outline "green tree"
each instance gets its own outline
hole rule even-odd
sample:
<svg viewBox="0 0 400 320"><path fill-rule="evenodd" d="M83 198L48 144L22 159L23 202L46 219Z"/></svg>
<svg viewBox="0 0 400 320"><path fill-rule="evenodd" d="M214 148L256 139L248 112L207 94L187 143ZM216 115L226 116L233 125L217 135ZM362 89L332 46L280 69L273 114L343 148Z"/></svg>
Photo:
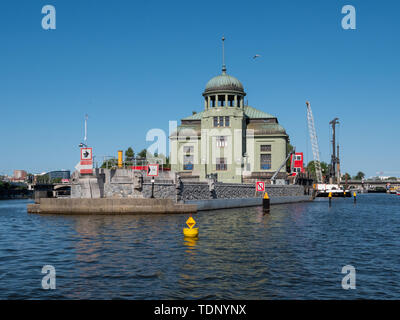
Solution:
<svg viewBox="0 0 400 320"><path fill-rule="evenodd" d="M287 159L286 168L286 170L289 174L291 171L291 158L289 157L288 161ZM294 148L289 142L287 145L287 152L286 156L291 152L292 152Z"/></svg>
<svg viewBox="0 0 400 320"><path fill-rule="evenodd" d="M361 180L365 178L365 174L363 172L359 171L356 176L352 177L355 179L353 180Z"/></svg>
<svg viewBox="0 0 400 320"><path fill-rule="evenodd" d="M351 180L351 175L349 173L345 173L342 177L342 180Z"/></svg>
<svg viewBox="0 0 400 320"><path fill-rule="evenodd" d="M132 158L133 160L135 153L134 155L134 150L131 148L133 147L129 147L125 152L125 161L132 161Z"/></svg>
<svg viewBox="0 0 400 320"><path fill-rule="evenodd" d="M307 172L310 174L312 179L316 180L316 175L315 164L313 160L309 162L306 167ZM323 178L323 180L324 182L329 173L330 166L325 162L320 162L321 170Z"/></svg>
<svg viewBox="0 0 400 320"><path fill-rule="evenodd" d="M147 151L148 150L144 149L138 153L138 157L144 159L148 158L147 157Z"/></svg>
<svg viewBox="0 0 400 320"><path fill-rule="evenodd" d="M114 167L118 165L118 159L114 158L106 160L102 163L101 168L109 168Z"/></svg>
<svg viewBox="0 0 400 320"><path fill-rule="evenodd" d="M44 175L40 175L36 177L36 183L41 184L46 184L50 183L50 179L48 174L42 174Z"/></svg>

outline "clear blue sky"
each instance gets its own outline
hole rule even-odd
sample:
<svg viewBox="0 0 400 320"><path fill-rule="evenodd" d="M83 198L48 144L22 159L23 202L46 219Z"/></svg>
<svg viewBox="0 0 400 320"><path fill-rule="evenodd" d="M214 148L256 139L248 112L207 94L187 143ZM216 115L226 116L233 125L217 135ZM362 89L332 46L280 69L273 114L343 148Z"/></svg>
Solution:
<svg viewBox="0 0 400 320"><path fill-rule="evenodd" d="M117 150L132 146L136 152L152 144L145 141L146 132L153 127L168 130L168 120L178 120L203 109L202 91L209 78L221 73L221 35L226 37L226 61L228 73L238 78L244 85L250 105L277 116L298 151L306 151L309 161L312 157L306 123L305 101L310 100L314 112L322 160L329 161L329 121L335 117L340 118L339 141L341 145L342 169L354 175L360 169L370 176L381 170L386 175L400 175L399 125L400 113L400 40L400 3L396 1L340 0L242 1L141 1L4 0L0 2L0 173L10 173L15 169L25 169L34 173L57 169L73 169L79 159L78 145L83 139L83 121L85 113L90 114L88 141L93 148L95 155L116 155ZM47 4L55 5L58 24L56 30L45 31L41 27L41 7ZM347 4L355 6L357 13L357 30L341 29L341 7ZM261 54L261 59L252 60L254 54Z"/></svg>

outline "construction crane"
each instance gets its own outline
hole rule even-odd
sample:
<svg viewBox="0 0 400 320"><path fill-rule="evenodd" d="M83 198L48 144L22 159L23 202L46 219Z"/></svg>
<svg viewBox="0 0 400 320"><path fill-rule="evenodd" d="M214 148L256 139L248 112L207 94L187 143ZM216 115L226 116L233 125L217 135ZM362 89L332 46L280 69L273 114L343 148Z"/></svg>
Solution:
<svg viewBox="0 0 400 320"><path fill-rule="evenodd" d="M292 148L294 149L290 152L288 154L284 161L283 161L281 165L278 169L273 175L271 178L271 184L275 184L276 178L279 173L286 164L291 155L295 155L295 148ZM293 161L291 163L291 168L293 168ZM291 159L293 160L294 157Z"/></svg>
<svg viewBox="0 0 400 320"><path fill-rule="evenodd" d="M308 126L311 143L313 155L315 170L317 179L317 183L322 183L322 174L320 161L319 154L319 150L318 141L315 128L314 121L314 120L311 107L309 102L307 100L306 104L307 108L307 114Z"/></svg>
<svg viewBox="0 0 400 320"><path fill-rule="evenodd" d="M338 118L334 118L333 120L328 123L332 126L332 154L331 158L330 179L330 183L335 183L340 184L340 168L339 149L339 145L337 145L337 154L336 151L336 125L339 124Z"/></svg>

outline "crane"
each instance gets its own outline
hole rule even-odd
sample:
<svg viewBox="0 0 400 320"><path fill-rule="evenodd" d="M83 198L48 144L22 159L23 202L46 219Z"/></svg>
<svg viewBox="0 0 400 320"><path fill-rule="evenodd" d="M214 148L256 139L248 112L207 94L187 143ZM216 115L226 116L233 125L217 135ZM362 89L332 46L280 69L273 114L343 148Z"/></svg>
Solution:
<svg viewBox="0 0 400 320"><path fill-rule="evenodd" d="M308 126L311 143L313 155L315 170L317 179L317 183L322 183L322 174L320 161L319 154L319 150L318 141L315 128L314 122L314 118L312 112L311 105L310 107L310 102L306 101L307 110L307 114Z"/></svg>

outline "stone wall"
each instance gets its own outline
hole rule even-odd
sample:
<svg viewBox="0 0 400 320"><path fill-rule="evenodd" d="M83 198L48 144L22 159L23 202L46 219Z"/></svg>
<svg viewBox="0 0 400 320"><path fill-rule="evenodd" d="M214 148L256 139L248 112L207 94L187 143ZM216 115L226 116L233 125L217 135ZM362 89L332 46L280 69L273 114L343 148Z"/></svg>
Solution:
<svg viewBox="0 0 400 320"><path fill-rule="evenodd" d="M263 192L256 192L254 184L234 184L216 183L214 187L215 193L211 192L208 183L203 182L193 183L184 182L182 184L181 201L194 200L221 199L248 198L259 197L263 197ZM302 196L306 193L304 187L299 185L266 185L266 191L270 197L297 196ZM164 199L176 199L177 190L175 184L162 183L162 184L155 183L154 188L154 197ZM149 198L151 195L151 183L144 183L142 193L145 198Z"/></svg>
<svg viewBox="0 0 400 320"><path fill-rule="evenodd" d="M71 198L150 198L152 191L152 185L148 177L139 177L131 170L124 169L118 170L96 169L96 175L89 177L78 177L73 181L71 191ZM263 193L255 191L255 183L249 183L236 184L232 183L221 183L210 180L207 182L199 182L187 181L178 178L176 182L166 179L170 176L165 175L162 178L156 177L154 187L154 197L157 199L169 199L180 202L185 201L217 199L236 199L245 198L262 197ZM270 197L303 196L307 187L299 185L266 185L266 190Z"/></svg>
<svg viewBox="0 0 400 320"><path fill-rule="evenodd" d="M169 183L155 183L154 186L154 197L158 199L171 199L175 200L176 198L176 188L175 184ZM144 198L150 198L151 196L152 184L150 183L145 182L142 187L142 191L141 193Z"/></svg>

